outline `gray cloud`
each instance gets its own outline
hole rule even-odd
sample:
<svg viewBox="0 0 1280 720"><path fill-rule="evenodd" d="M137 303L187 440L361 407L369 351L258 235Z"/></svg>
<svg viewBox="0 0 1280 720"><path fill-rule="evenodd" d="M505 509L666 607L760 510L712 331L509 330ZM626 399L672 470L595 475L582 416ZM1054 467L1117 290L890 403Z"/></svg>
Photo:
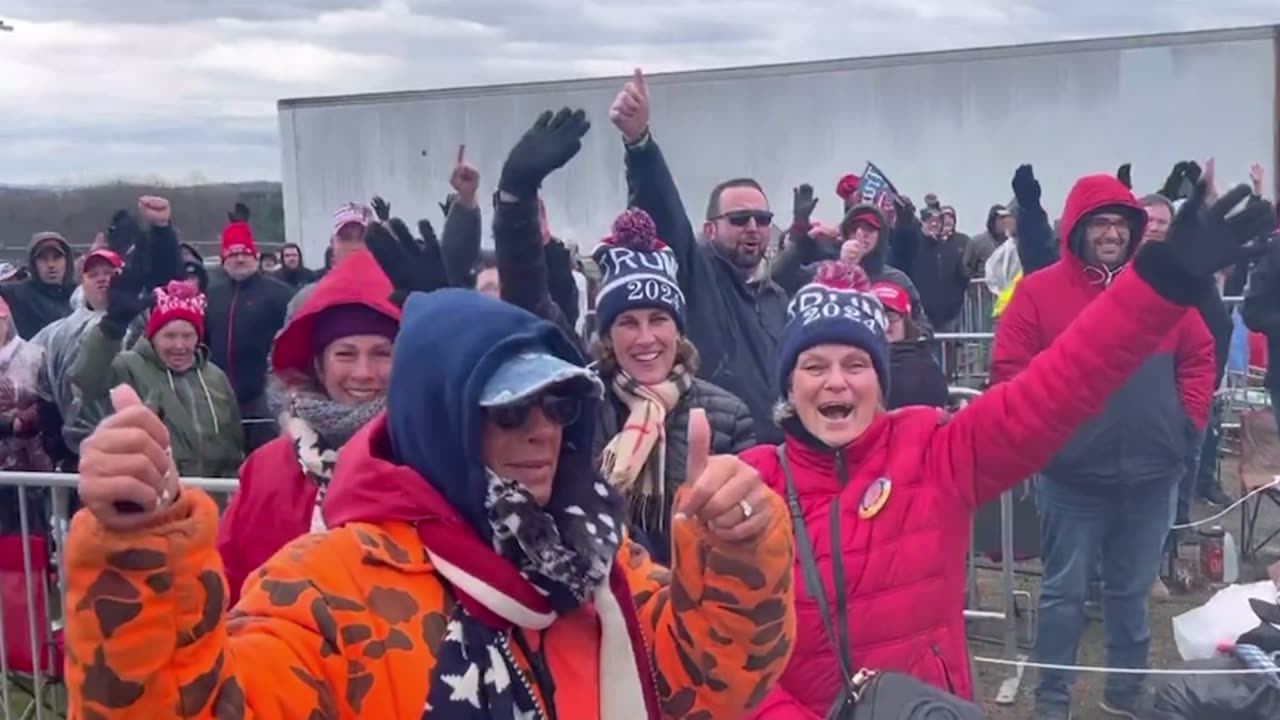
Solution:
<svg viewBox="0 0 1280 720"><path fill-rule="evenodd" d="M0 15L19 30L0 36L0 92L9 108L0 129L6 160L0 182L37 182L159 173L181 178L197 172L214 179L244 179L279 176L275 100L283 98L624 74L637 64L654 71L767 63L1278 22L1280 11L1273 0L1165 0L1157 10L1108 0L911 0L811 0L802 4L772 0L135 0L121 4L92 0L10 0Z"/></svg>

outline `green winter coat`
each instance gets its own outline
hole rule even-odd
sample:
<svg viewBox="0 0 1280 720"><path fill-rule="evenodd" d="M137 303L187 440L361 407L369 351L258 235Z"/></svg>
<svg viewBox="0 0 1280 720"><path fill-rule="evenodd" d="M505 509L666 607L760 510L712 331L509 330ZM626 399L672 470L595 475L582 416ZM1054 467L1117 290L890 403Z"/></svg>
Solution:
<svg viewBox="0 0 1280 720"><path fill-rule="evenodd" d="M96 324L81 339L81 348L72 370L72 380L84 398L103 398L114 387L122 383L132 386L146 405L160 412L169 432L174 459L180 475L191 477L236 477L244 457L243 434L238 406L230 382L221 369L209 363L207 349L199 347L193 368L181 373L172 372L164 364L147 338L140 338L131 350L122 351L122 340L108 337Z"/></svg>

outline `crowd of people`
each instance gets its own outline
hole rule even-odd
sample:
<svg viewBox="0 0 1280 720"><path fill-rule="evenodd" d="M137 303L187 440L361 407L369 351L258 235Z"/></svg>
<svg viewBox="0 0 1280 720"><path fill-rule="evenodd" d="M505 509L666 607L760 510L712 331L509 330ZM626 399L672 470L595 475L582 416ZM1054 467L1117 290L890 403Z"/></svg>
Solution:
<svg viewBox="0 0 1280 720"><path fill-rule="evenodd" d="M981 505L1034 475L1045 567L1036 657L1061 666L1075 663L1090 586L1101 580L1108 667L1146 668L1150 635L1145 605L1171 531L1195 495L1224 505L1222 487L1199 479L1232 326L1221 296L1248 291L1243 316L1280 357L1280 242L1261 176L1218 195L1212 166L1180 162L1158 194L1135 196L1127 171L1080 178L1052 224L1030 165L1013 173L1013 202L991 207L982 234L958 233L956 212L930 193L919 210L906 196L869 197L852 174L836 182L844 220L835 228L811 220L819 197L810 183L796 187L780 252L769 247L776 214L757 180L732 178L714 187L696 228L661 151L643 74L637 71L608 110L625 160L629 205L587 256L555 237L540 194L543 180L573 160L591 126L583 109L543 113L509 151L492 195L492 251L482 250L481 176L458 151L441 235L424 219L414 232L379 198L337 208L324 272L308 271L298 245L259 254L247 209L236 206L220 239L223 281L211 283L195 250L177 242L167 201L152 196L115 215L83 259L53 231L31 239L28 278L0 286L0 449L5 469L79 472L81 504L67 537L67 673L72 711L82 717L812 718L849 717L878 690L886 703L925 699L972 718L977 712L963 616L971 518ZM999 298L990 386L962 409L953 409L933 334L953 329L976 278ZM1147 718L1155 700L1139 674L1109 676L1102 710L1119 718ZM1071 715L1071 675L1045 670L1035 692L1035 718L1064 720ZM238 490L223 507L182 477L238 477ZM1280 371L1267 384L1280 397Z"/></svg>

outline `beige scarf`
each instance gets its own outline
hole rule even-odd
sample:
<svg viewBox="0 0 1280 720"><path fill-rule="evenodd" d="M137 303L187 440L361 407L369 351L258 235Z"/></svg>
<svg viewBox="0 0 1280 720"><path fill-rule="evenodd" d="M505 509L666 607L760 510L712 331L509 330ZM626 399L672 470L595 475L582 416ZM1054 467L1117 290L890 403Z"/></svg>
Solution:
<svg viewBox="0 0 1280 720"><path fill-rule="evenodd" d="M627 406L629 414L621 430L608 444L602 453L601 471L607 481L630 501L656 501L665 506L666 418L692 384L693 378L681 364L676 364L665 382L642 386L624 371L619 370L613 379L612 388L615 395Z"/></svg>

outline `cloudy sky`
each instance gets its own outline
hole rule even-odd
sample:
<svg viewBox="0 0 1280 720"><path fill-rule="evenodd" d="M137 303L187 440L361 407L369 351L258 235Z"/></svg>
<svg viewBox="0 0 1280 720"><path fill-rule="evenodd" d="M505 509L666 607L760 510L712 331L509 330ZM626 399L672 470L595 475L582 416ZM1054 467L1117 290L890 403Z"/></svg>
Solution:
<svg viewBox="0 0 1280 720"><path fill-rule="evenodd" d="M0 34L0 184L77 183L107 179L160 177L170 181L278 179L280 173L275 101L280 98L439 87L628 73L635 64L657 71L867 55L1096 36L1280 23L1280 5L1274 0L1102 0L667 0L68 0L6 0L0 3L0 18L17 30Z"/></svg>

